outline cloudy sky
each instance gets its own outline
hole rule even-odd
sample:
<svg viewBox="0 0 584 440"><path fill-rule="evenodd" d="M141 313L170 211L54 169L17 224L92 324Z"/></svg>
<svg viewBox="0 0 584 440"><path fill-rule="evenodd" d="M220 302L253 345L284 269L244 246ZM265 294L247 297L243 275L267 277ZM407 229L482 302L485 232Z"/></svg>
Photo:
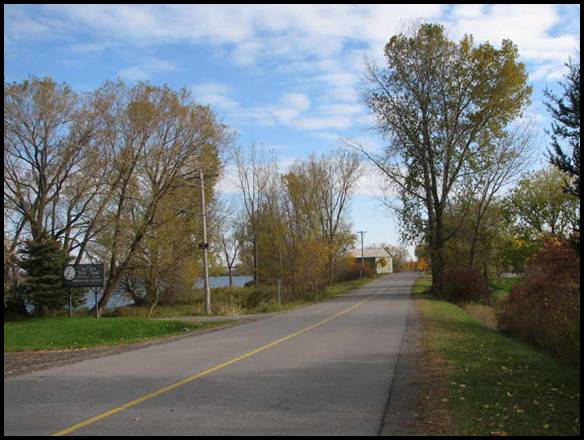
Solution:
<svg viewBox="0 0 584 440"><path fill-rule="evenodd" d="M543 154L547 140L543 131L550 123L542 103L542 90L547 86L553 89L566 71L563 64L570 58L579 59L580 36L580 5L518 5L136 5L4 5L4 81L19 81L31 75L48 76L68 83L80 91L93 89L105 80L119 77L129 82L145 80L174 87L190 86L199 101L211 105L222 120L237 130L241 143L255 142L274 150L282 167L313 152L322 153L336 148L340 136L356 138L373 150L381 150L383 142L370 128L371 119L359 100L365 56L383 63L382 50L389 38L414 19L444 24L453 40L471 32L479 42L488 40L497 47L505 37L518 45L521 60L527 65L534 92L531 105L524 116L536 122L541 133L539 148ZM395 220L379 205L376 177L369 172L362 182L352 205L351 216L355 230L367 230L366 242L400 241ZM228 176L221 185L224 192L232 191L233 185Z"/></svg>

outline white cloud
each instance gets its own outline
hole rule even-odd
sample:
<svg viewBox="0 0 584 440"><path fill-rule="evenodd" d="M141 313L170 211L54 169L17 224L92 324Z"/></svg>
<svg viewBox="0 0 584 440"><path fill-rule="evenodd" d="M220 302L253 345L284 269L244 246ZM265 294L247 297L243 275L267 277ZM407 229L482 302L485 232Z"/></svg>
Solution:
<svg viewBox="0 0 584 440"><path fill-rule="evenodd" d="M118 76L128 81L142 81L150 79L155 74L170 72L177 70L176 64L172 62L155 57L149 56L143 57L138 61L138 64L122 69L118 72Z"/></svg>
<svg viewBox="0 0 584 440"><path fill-rule="evenodd" d="M285 124L292 123L301 114L309 109L310 105L310 98L304 94L298 93L286 93L281 99L279 104L273 107L268 109L280 123Z"/></svg>
<svg viewBox="0 0 584 440"><path fill-rule="evenodd" d="M118 74L119 77L127 81L133 82L134 81L143 81L149 79L149 74L145 70L141 68L136 66L125 68L119 71Z"/></svg>
<svg viewBox="0 0 584 440"><path fill-rule="evenodd" d="M570 31L566 32L563 28L555 29L564 19L560 14L560 8L556 5L530 4L500 4L477 7L480 5L456 5L452 15L444 21L455 37L459 38L464 34L473 34L477 42L488 41L498 46L503 39L511 39L518 47L521 60L534 63L534 71L531 76L531 80L548 79L558 79L562 64L570 57L575 57L580 46L579 35ZM579 17L579 7L575 7L569 11Z"/></svg>
<svg viewBox="0 0 584 440"><path fill-rule="evenodd" d="M111 48L123 48L137 54L139 60L120 70L119 74L128 80L148 79L157 73L168 72L178 68L170 62L142 55L151 52L153 46L171 43L193 44L210 46L212 53L247 69L272 70L289 75L292 82L276 104L251 103L243 106L225 90L209 90L200 93L200 98L240 120L257 122L264 125L281 124L306 130L342 130L369 123L371 119L357 109L364 54L383 62L382 51L390 36L403 29L411 20L438 21L443 22L454 38L459 38L465 33L473 33L477 42L488 40L497 45L504 38L511 38L518 46L521 59L529 62L533 80L559 80L562 64L579 49L579 6L538 5L361 5L293 5L96 5L46 5L35 7L33 14L14 6L8 9L6 34L11 42L20 38L66 38L71 50L91 52Z"/></svg>
<svg viewBox="0 0 584 440"><path fill-rule="evenodd" d="M363 115L363 109L357 104L325 104L312 109L311 100L307 94L296 92L289 92L282 95L276 104L244 106L230 96L232 91L229 87L216 83L203 83L192 87L196 97L202 103L211 105L225 112L228 117L238 122L249 123L258 123L262 125L270 126L275 124L307 130L345 129L353 127Z"/></svg>
<svg viewBox="0 0 584 440"><path fill-rule="evenodd" d="M382 199L385 191L386 194L392 194L387 191L387 184L385 179L378 169L374 166L367 162L362 165L365 167L365 171L363 175L357 183L355 194L364 196L368 196Z"/></svg>

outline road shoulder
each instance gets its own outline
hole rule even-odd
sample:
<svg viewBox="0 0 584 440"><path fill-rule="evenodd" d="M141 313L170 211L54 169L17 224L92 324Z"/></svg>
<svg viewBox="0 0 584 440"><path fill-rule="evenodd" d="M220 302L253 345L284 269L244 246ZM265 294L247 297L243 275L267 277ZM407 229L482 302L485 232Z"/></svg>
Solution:
<svg viewBox="0 0 584 440"><path fill-rule="evenodd" d="M423 383L419 367L419 363L423 354L422 338L423 328L420 312L416 308L415 300L412 296L408 309L406 328L402 342L391 387L390 394L380 432L381 436L394 436L417 435L416 423L420 416L419 411L419 404Z"/></svg>

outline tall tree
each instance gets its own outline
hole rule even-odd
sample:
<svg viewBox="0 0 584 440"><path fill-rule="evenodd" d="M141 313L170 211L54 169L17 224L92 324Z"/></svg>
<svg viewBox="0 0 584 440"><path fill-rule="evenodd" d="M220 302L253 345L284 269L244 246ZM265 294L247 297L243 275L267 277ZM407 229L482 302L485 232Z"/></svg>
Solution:
<svg viewBox="0 0 584 440"><path fill-rule="evenodd" d="M439 293L442 289L442 276L444 268L443 248L446 239L443 220L449 196L463 175L476 171L476 159L491 148L491 139L502 135L504 129L521 111L528 101L532 89L528 86L525 66L517 61L518 51L511 41L503 39L500 50L487 43L475 45L472 36L465 35L459 42L449 41L441 24L421 24L408 33L393 36L385 47L386 69L380 69L373 62L368 65L367 78L370 86L364 93L365 103L376 117L378 131L390 142L381 156L368 152L363 146L353 143L354 147L366 155L401 192L404 204L423 214L424 230L420 231L428 240L432 268L433 288Z"/></svg>
<svg viewBox="0 0 584 440"><path fill-rule="evenodd" d="M234 203L230 203L224 199L217 198L214 207L210 212L210 217L212 220L212 228L215 238L215 251L220 257L227 269L229 281L229 287L233 287L233 270L239 254L239 250L243 233L242 229L244 226L243 212Z"/></svg>
<svg viewBox="0 0 584 440"><path fill-rule="evenodd" d="M89 96L81 97L66 84L57 84L51 78L32 78L19 83L5 83L4 100L4 190L5 212L13 224L14 239L13 246L17 246L21 236L31 236L34 240L46 231L53 237L62 241L68 253L75 247L75 234L87 230L87 219L95 216L92 207L93 200L100 190L100 183L105 178L107 168L100 159L96 143L100 119L97 108Z"/></svg>
<svg viewBox="0 0 584 440"><path fill-rule="evenodd" d="M551 163L570 176L570 180L565 187L570 194L580 197L580 63L575 63L571 61L566 64L569 70L564 82L560 83L563 91L560 97L547 89L543 92L547 99L545 104L553 118L551 135L552 139L552 149L549 153ZM565 140L572 150L571 158L563 149L560 143L561 139Z"/></svg>
<svg viewBox="0 0 584 440"><path fill-rule="evenodd" d="M114 188L114 194L103 217L107 226L100 235L100 242L108 261L107 265L108 278L98 308L103 310L129 267L134 262L145 239L153 236L153 230L166 221L160 218L162 206L169 203L169 197L183 189L192 186L198 177L198 170L202 167L206 173L217 175L219 164L218 150L229 138L226 127L218 122L210 109L196 104L186 89L176 92L165 86L158 87L147 83L139 83L131 88L120 82L105 84L100 91L101 95L108 96L111 103L108 115L106 146L113 164L113 170L109 178Z"/></svg>
<svg viewBox="0 0 584 440"><path fill-rule="evenodd" d="M463 185L456 200L463 205L463 210L457 214L458 222L455 222L452 234L457 234L459 229L456 225L466 222L470 230L470 234L465 237L470 245L468 265L474 267L480 235L491 225L485 225L485 221L492 204L503 189L516 179L524 171L530 157L530 148L533 131L531 124L518 124L513 130L509 130L502 136L493 139L493 148L477 158L478 171L462 178Z"/></svg>
<svg viewBox="0 0 584 440"><path fill-rule="evenodd" d="M254 281L258 287L260 282L259 271L258 234L259 226L258 222L260 207L264 202L266 197L266 190L270 181L276 173L275 159L271 156L262 156L258 150L256 145L252 143L247 150L242 147L235 150L235 158L240 188L242 192L243 204L250 231L250 238L253 250L253 265Z"/></svg>
<svg viewBox="0 0 584 440"><path fill-rule="evenodd" d="M359 158L356 153L339 149L321 157L311 156L306 160L295 164L290 168L288 176L288 190L292 189L294 184L292 179L293 175L304 203L304 212L311 213L307 218L316 229L318 236L326 243L327 269L330 284L333 280L335 263L341 255L346 243L342 240L346 237L347 221L346 216L351 196L357 182L363 173Z"/></svg>

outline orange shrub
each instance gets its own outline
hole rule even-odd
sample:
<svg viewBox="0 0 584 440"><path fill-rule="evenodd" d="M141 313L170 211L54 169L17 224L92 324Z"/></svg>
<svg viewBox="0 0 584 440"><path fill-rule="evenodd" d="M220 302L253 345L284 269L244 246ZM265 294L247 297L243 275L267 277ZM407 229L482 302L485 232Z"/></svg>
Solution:
<svg viewBox="0 0 584 440"><path fill-rule="evenodd" d="M345 269L340 279L341 281L349 280L358 279L360 276L362 268L362 263L358 260L352 259L352 260ZM371 278L376 276L376 271L365 263L363 270L363 276L366 277Z"/></svg>

